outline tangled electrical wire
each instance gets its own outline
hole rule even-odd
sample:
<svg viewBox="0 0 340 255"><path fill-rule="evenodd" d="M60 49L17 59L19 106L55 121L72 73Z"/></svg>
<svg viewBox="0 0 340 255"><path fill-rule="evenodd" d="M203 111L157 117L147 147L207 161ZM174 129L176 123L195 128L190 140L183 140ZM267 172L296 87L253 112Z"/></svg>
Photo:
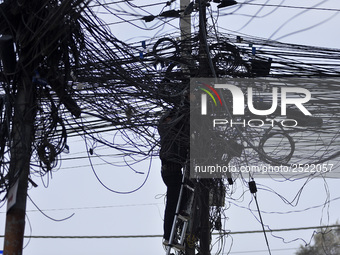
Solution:
<svg viewBox="0 0 340 255"><path fill-rule="evenodd" d="M12 142L12 125L18 88L23 85L25 90L32 90L34 95L34 137L31 163L32 167L31 174L43 176L52 171L58 164L61 152L68 150L67 137L81 135L112 148L129 158L133 161L147 159L155 154L158 141L154 128L164 107L170 107L178 101L177 95L168 95L168 91L159 88L159 78L153 76L154 68L140 60L135 48L122 42L113 36L86 1L46 1L42 3L26 6L16 2L5 1L0 5L1 25L1 83L2 87L1 108L1 128L3 136L1 142L1 201L5 198L6 192L16 179L9 181L10 156L17 144ZM99 134L106 131L113 132L112 139L104 140ZM21 173L16 173L16 178ZM19 133L19 137L24 135Z"/></svg>
<svg viewBox="0 0 340 255"><path fill-rule="evenodd" d="M28 74L36 88L38 102L34 160L40 164L42 175L55 167L60 153L65 149L67 137L76 134L85 134L97 141L130 155L141 155L145 158L155 153L158 144L154 129L164 108L170 108L180 103L182 92L188 89L189 77L198 77L199 55L199 42L197 33L181 41L176 36L159 38L148 41L126 44L114 37L85 1L64 1L60 4L46 1L46 9L40 6L31 6L26 12L37 13L38 17L50 17L42 21L28 17L24 27L31 28L20 32L20 36L15 37L19 32L20 26L14 22L15 16L7 16L2 21L3 34L12 34L15 43L21 47L19 62L14 72L3 76L3 110L2 123L8 123L2 128L9 127L18 76L22 71L18 68L32 65L32 73ZM339 77L339 50L281 43L257 38L227 34L219 34L218 38L207 35L212 64L218 77L256 77L260 76L281 77ZM323 116L335 120L337 112L333 101L325 99L322 106L325 110ZM96 134L109 130L121 133L121 141L104 140ZM318 94L337 91L336 83L319 87ZM328 141L336 140L336 136L331 137L335 128L327 122ZM6 0L1 7L2 16L8 8L14 8ZM322 157L335 149L325 145ZM57 17L65 17L52 26L49 21ZM272 134L266 134L260 143L265 144ZM309 143L305 135L299 138L305 145ZM2 148L4 157L8 151L4 141ZM7 169L8 160L3 159L2 168ZM190 52L182 53L183 48L187 49L190 44ZM132 140L129 136L133 134L139 134ZM121 132L129 129L131 133ZM4 177L7 170L2 170ZM320 136L320 144L324 142Z"/></svg>
<svg viewBox="0 0 340 255"><path fill-rule="evenodd" d="M116 38L87 1L80 0L48 1L37 4L5 1L0 4L0 34L9 36L0 38L2 63L1 67L0 128L0 200L4 200L10 185L8 178L11 152L15 146L12 135L12 125L15 109L15 100L20 82L24 79L31 84L35 93L36 114L34 125L34 140L32 148L31 175L44 176L57 167L61 153L70 149L66 138L78 135L110 148L133 168L135 162L147 160L158 154L159 138L156 131L158 120L165 110L179 107L185 93L189 90L190 78L200 77L200 44L198 32L181 40L179 34L157 37L127 44ZM256 96L260 98L272 88L266 82L266 78L275 78L284 84L289 77L309 78L301 80L301 86L313 91L312 111L316 118L306 118L302 127L283 132L279 125L260 131L252 127L227 129L223 131L223 139L233 145L240 145L240 153L226 150L226 154L232 154L231 163L238 167L245 164L258 164L262 162L276 164L286 164L308 159L307 163L323 162L339 157L339 132L338 128L339 118L338 102L340 85L336 78L340 77L340 50L283 43L242 35L221 33L207 36L211 74L221 78L248 80L255 77L264 82L258 86L262 88ZM221 230L222 202L211 210L211 224ZM218 179L206 185L217 194L225 194L226 185ZM15 46L15 63L5 54L4 41ZM103 133L111 134L110 138L104 137ZM295 116L296 112L292 111L290 115ZM94 152L90 147L89 154Z"/></svg>

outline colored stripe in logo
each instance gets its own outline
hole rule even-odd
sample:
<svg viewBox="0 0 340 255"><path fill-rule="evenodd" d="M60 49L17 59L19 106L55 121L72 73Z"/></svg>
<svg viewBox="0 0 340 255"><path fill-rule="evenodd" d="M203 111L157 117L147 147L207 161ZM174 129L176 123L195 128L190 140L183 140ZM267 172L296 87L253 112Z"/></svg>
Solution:
<svg viewBox="0 0 340 255"><path fill-rule="evenodd" d="M211 90L217 97L219 101L221 106L222 106L222 102L220 97L215 89L211 86L207 84L201 83L202 84ZM198 88L200 89L208 94L212 99L215 105L216 107L217 105L217 103L215 98L211 92L204 88Z"/></svg>
<svg viewBox="0 0 340 255"><path fill-rule="evenodd" d="M211 86L207 84L202 83L203 85L207 87L214 92L214 93L217 97L222 107L222 102L220 97L215 89ZM217 105L216 102L215 105Z"/></svg>
<svg viewBox="0 0 340 255"><path fill-rule="evenodd" d="M207 93L212 99L214 102L215 106L217 106L216 100L215 99L211 92L210 92L207 90L203 88L198 88L200 89Z"/></svg>
<svg viewBox="0 0 340 255"><path fill-rule="evenodd" d="M214 103L216 107L217 106L217 102L213 94L215 94L219 101L221 106L222 106L222 101L216 90L211 86L207 84L201 83L199 84L201 84L208 88L207 90L206 88L199 87L199 89L205 92L206 94L203 94L201 96L201 113L202 115L206 115L207 113L207 93L212 99ZM213 93L210 92L210 91L208 90L209 88Z"/></svg>

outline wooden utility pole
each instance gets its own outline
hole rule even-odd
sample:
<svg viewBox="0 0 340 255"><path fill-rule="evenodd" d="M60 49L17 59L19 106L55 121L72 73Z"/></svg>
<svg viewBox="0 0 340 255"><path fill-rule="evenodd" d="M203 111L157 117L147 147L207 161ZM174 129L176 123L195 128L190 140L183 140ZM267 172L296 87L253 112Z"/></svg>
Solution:
<svg viewBox="0 0 340 255"><path fill-rule="evenodd" d="M8 255L22 255L25 225L28 179L30 171L30 162L34 138L34 126L36 114L36 89L32 82L32 78L35 67L33 59L35 58L26 52L32 52L30 46L23 47L25 43L21 41L17 41L21 34L26 32L27 27L18 25L12 36L7 36L4 38L13 38L13 40L6 40L6 44L2 43L0 47L7 47L1 49L1 55L4 73L8 77L6 87L7 85L6 93L8 93L13 111L11 130L9 138L10 156L9 172L7 176L9 185L9 189L7 195L7 207L4 246L3 254ZM17 8L17 3L8 1L1 7L8 9L7 15L20 15L20 8ZM22 47L16 51L20 53L17 64L14 52L13 41L17 43L17 47ZM14 76L15 72L15 81L9 82ZM7 25L11 27L12 23ZM31 5L33 3L26 3Z"/></svg>
<svg viewBox="0 0 340 255"><path fill-rule="evenodd" d="M34 125L36 113L36 92L29 75L33 74L33 70L29 70L29 65L22 65L25 66L25 70L20 70L20 77L17 83L17 90L14 96L14 115L12 125L10 154L11 152L9 175L10 193L11 197L7 197L7 208L5 234L4 247L4 255L17 255L22 254L24 234L28 180L30 169L30 161L32 150L32 144L34 140Z"/></svg>
<svg viewBox="0 0 340 255"><path fill-rule="evenodd" d="M4 247L4 255L18 255L22 254L25 225L26 203L27 196L28 178L30 167L31 148L34 137L34 121L36 112L35 99L35 91L31 83L27 78L23 77L22 80L18 86L18 90L15 99L14 112L14 116L12 128L11 154L9 176L9 182L12 189L16 189L16 196L12 197L8 201L8 210L6 216L6 221ZM13 205L9 208L11 202Z"/></svg>
<svg viewBox="0 0 340 255"><path fill-rule="evenodd" d="M0 6L0 34L7 34L11 36L16 44L17 54L16 59L13 51L15 65L9 76L13 78L13 82L7 84L6 92L10 98L14 114L11 127L10 144L10 161L8 177L9 189L7 200L7 208L4 247L4 255L18 255L22 254L24 236L27 192L30 169L30 163L35 135L35 128L37 109L37 88L46 89L50 86L60 101L73 116L79 117L81 113L80 108L67 92L67 80L71 72L71 62L78 62L80 54L78 51L79 43L83 37L80 26L77 22L78 16L78 10L82 9L83 1L74 2L70 1L51 1L54 3L35 1L21 1L5 0ZM40 69L44 74L44 83L34 82L32 81ZM58 112L52 108L51 119ZM42 147L42 153L50 153ZM79 41L73 38L78 37ZM50 23L51 19L55 21Z"/></svg>

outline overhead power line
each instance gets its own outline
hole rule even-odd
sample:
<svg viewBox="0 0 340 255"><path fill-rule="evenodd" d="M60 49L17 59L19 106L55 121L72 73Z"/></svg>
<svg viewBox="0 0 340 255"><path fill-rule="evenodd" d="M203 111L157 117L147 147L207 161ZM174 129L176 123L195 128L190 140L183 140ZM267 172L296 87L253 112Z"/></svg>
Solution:
<svg viewBox="0 0 340 255"><path fill-rule="evenodd" d="M121 239L134 238L156 238L163 237L163 235L109 235L107 236L25 236L25 238L47 239L118 239L123 238ZM266 230L266 232L276 232L295 231L302 230L317 229L336 228L340 228L340 225L332 225L328 226L316 226L310 227L290 228L278 229ZM244 234L250 234L263 233L263 230L256 230L252 231L244 231L228 232L223 233L229 235ZM221 235L221 233L214 233L211 235ZM2 235L0 235L0 239L1 238L5 237Z"/></svg>
<svg viewBox="0 0 340 255"><path fill-rule="evenodd" d="M131 204L113 205L99 206L95 206L89 207L91 206L85 207L81 207L63 208L51 209L33 210L27 210L26 212L28 213L33 212L37 212L41 211L45 212L52 211L65 211L84 210L102 209L119 208L132 207L151 206L155 206L164 205L161 203L146 203L144 204ZM2 214L7 213L4 211L2 212L0 212L0 214Z"/></svg>
<svg viewBox="0 0 340 255"><path fill-rule="evenodd" d="M293 228L275 229L265 230L265 232L278 232L295 231L302 230L317 229L334 228L340 228L340 225L331 225L327 226L323 226L305 227ZM225 233L229 235L242 234L248 234L263 233L263 230L256 230L252 231L246 231L230 232ZM213 233L213 235L218 235L221 233Z"/></svg>
<svg viewBox="0 0 340 255"><path fill-rule="evenodd" d="M253 3L243 3L240 5L252 5L256 6L273 7L284 8L299 9L310 10L327 11L339 12L340 10L340 9L327 8L313 7L294 6L286 5L267 4Z"/></svg>
<svg viewBox="0 0 340 255"><path fill-rule="evenodd" d="M263 252L267 252L267 250L253 250L249 251L249 250L247 251L238 251L232 252L232 251L228 253L222 253L222 255L226 254L230 255L231 254L247 254L254 253ZM297 250L297 248L283 248L281 249L272 249L272 251L284 251L293 250ZM221 255L220 253L219 255Z"/></svg>

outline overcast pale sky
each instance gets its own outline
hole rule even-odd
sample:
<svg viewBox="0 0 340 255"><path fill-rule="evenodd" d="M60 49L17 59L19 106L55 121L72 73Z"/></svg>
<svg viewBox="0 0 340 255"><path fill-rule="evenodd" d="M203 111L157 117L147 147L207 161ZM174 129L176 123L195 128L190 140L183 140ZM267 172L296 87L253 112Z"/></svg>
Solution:
<svg viewBox="0 0 340 255"><path fill-rule="evenodd" d="M88 160L84 142L81 138L73 138L69 141L71 153L63 155L64 160L58 170L53 173L51 178L33 180L40 186L29 189L29 196L48 216L59 220L73 215L70 219L58 222L51 220L40 213L30 200L27 201L26 236L92 236L97 238L86 239L74 238L25 238L24 255L88 255L92 254L105 255L111 254L138 255L160 254L165 253L161 244L161 238L98 238L98 236L143 235L162 235L165 186L160 178L160 163L158 158L154 158L149 176L144 186L134 193L123 195L110 192L99 183L93 173ZM255 5L246 5L239 9L235 7L221 9L219 22L223 22L224 32L233 31L265 38L277 39L286 42L336 48L340 48L340 33L338 27L340 20L338 0L302 0L298 1L286 0L279 1L271 0L248 1ZM305 185L297 207L288 206L278 195L261 189L258 193L260 209L268 213L263 213L264 223L274 229L317 226L325 224L335 224L340 208L338 185L338 180L316 179ZM248 191L243 194L244 186L240 180L236 182L234 200L243 195L243 200L232 203L225 213L228 218L224 227L233 232L240 231L261 230L261 226L254 216L248 208L256 209ZM96 160L95 168L102 181L110 188L121 191L133 190L143 183L147 175L148 164L141 164L139 170L146 174L138 174L127 168L117 168ZM261 255L268 254L263 234L236 234L226 238L224 244L226 254L230 250L230 254L240 254L244 252ZM279 238L268 235L272 254L279 255L293 254L302 241L289 242L300 237L309 242L314 230L276 232ZM136 41L175 30L167 26L147 32L129 24L115 24L111 28L117 38L124 40L131 38ZM258 179L258 186L266 185L291 202L304 184L304 180L292 182L279 182L268 179ZM264 8L258 4L265 4L273 5L298 6L320 8L325 10L268 7ZM0 211L1 231L4 233L6 207L1 207ZM155 6L154 10L156 15L164 6ZM108 22L117 21L117 18L105 16ZM333 201L323 206L329 194ZM135 4L158 2L137 0ZM110 154L110 151L102 150L100 154ZM3 247L3 238L0 238L0 247ZM179 6L179 0L171 6ZM333 11L325 9L338 9ZM310 207L316 207L306 211Z"/></svg>

